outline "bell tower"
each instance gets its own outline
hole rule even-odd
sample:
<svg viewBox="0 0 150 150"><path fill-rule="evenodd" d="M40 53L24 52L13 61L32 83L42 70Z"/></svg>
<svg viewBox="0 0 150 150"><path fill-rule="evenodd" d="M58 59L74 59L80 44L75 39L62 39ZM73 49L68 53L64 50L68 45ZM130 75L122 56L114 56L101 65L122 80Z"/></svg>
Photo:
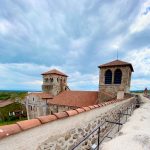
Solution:
<svg viewBox="0 0 150 150"><path fill-rule="evenodd" d="M52 94L54 96L58 95L61 92L66 90L70 90L69 89L67 85L67 77L69 77L65 74L55 69L48 71L41 74L43 77L42 91L45 92Z"/></svg>
<svg viewBox="0 0 150 150"><path fill-rule="evenodd" d="M131 63L126 62L119 60L114 60L114 61L98 66L100 68L99 83L99 91L103 91L111 93L115 96L116 96L118 91L125 91L123 92L128 93L130 92L130 88L131 76L132 72L134 71Z"/></svg>

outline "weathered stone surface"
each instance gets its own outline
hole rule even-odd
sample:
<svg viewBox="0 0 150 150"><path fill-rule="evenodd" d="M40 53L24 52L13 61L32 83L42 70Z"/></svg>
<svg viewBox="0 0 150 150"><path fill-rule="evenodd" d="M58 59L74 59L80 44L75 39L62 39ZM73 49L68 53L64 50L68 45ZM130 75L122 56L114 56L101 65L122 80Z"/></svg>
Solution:
<svg viewBox="0 0 150 150"><path fill-rule="evenodd" d="M44 150L42 149L49 150L54 150L58 149L65 150L69 150L84 137L94 129L92 128L95 128L106 120L113 120L117 119L118 115L118 112L121 110L125 110L127 107L132 101L125 102L125 101L120 105L116 105L107 111L90 121L85 123L86 124L82 124L76 128L73 128L69 130L66 129L66 133L61 134L58 136L57 134L56 140L52 140L50 139L44 142L44 143L39 147L42 148L37 150ZM84 143L80 143L82 144L76 149L82 150L86 150L90 149L91 145L97 142L97 137L98 131L95 131ZM107 123L102 126L101 127L101 136L103 136L112 126L112 124ZM44 144L47 143L47 145Z"/></svg>

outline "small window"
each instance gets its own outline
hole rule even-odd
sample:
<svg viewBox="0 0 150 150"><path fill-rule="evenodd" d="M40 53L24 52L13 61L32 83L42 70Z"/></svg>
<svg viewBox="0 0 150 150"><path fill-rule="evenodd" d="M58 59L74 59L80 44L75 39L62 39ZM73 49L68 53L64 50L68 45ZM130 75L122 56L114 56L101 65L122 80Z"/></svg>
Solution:
<svg viewBox="0 0 150 150"><path fill-rule="evenodd" d="M48 82L48 78L45 78L44 81L47 82Z"/></svg>
<svg viewBox="0 0 150 150"><path fill-rule="evenodd" d="M53 82L53 78L50 78L50 81Z"/></svg>
<svg viewBox="0 0 150 150"><path fill-rule="evenodd" d="M33 96L33 100L34 102L34 98Z"/></svg>
<svg viewBox="0 0 150 150"><path fill-rule="evenodd" d="M111 84L112 82L112 71L111 70L107 70L105 73L105 84Z"/></svg>
<svg viewBox="0 0 150 150"><path fill-rule="evenodd" d="M59 82L59 78L57 78L57 82Z"/></svg>
<svg viewBox="0 0 150 150"><path fill-rule="evenodd" d="M122 76L122 71L120 69L116 69L118 70L115 70L114 77L114 84L121 84Z"/></svg>

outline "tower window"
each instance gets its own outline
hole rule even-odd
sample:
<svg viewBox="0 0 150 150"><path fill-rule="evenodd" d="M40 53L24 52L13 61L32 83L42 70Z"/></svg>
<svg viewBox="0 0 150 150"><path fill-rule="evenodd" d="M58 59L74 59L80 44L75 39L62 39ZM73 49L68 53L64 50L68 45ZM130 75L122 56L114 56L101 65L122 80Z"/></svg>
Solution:
<svg viewBox="0 0 150 150"><path fill-rule="evenodd" d="M50 78L50 81L53 82L53 78Z"/></svg>
<svg viewBox="0 0 150 150"><path fill-rule="evenodd" d="M111 70L107 70L105 73L105 84L111 84L112 82L112 71Z"/></svg>
<svg viewBox="0 0 150 150"><path fill-rule="evenodd" d="M114 77L114 84L121 84L122 76L122 71L120 69L116 69L118 70L115 70Z"/></svg>
<svg viewBox="0 0 150 150"><path fill-rule="evenodd" d="M45 78L44 81L47 82L48 82L48 78Z"/></svg>

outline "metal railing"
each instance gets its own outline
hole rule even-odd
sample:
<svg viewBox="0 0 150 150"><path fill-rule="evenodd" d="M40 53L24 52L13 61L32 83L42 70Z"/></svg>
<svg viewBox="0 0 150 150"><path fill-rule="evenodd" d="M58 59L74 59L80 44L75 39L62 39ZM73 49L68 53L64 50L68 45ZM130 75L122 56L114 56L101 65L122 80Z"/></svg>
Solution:
<svg viewBox="0 0 150 150"><path fill-rule="evenodd" d="M108 120L104 119L106 120L101 124L97 126L94 130L85 136L83 136L83 138L70 149L73 150L77 150L78 147L79 149L79 145L80 147L82 143L83 145L85 141L89 139L89 137L93 135L94 134L98 135L97 136L96 142L87 149L95 150L99 150L100 146L100 145L104 140L106 138L112 139L113 138L109 136L109 135L114 128L118 126L117 131L118 133L120 130L120 126L121 126L126 122L129 116L131 116L131 115L134 110L134 109L139 107L140 103L137 98L137 101L132 103L131 104L131 105L127 107L124 111L120 111L120 109L117 114L117 119L113 120ZM104 134L103 132L105 131L101 131L101 130L104 125L105 125L110 129ZM124 120L120 120L125 116L125 122L123 123L122 121ZM109 125L112 124L114 125Z"/></svg>

